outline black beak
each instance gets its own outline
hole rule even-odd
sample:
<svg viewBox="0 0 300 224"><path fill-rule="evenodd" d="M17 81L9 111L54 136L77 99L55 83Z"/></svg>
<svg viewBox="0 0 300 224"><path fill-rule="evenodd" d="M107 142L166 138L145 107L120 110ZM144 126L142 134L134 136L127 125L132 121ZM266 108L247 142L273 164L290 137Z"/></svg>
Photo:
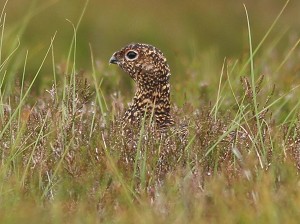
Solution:
<svg viewBox="0 0 300 224"><path fill-rule="evenodd" d="M109 62L111 64L117 64L118 62L117 58L113 55L110 59Z"/></svg>

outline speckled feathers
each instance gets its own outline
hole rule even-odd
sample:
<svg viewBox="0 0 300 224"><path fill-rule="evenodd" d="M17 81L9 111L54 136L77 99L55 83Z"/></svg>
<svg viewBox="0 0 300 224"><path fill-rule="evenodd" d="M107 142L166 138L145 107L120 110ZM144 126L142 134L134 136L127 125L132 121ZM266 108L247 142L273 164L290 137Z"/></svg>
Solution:
<svg viewBox="0 0 300 224"><path fill-rule="evenodd" d="M170 70L166 59L161 51L155 47L147 44L138 44L130 44L126 46L119 51L115 52L110 59L110 63L116 64L133 78L137 85L137 89L131 105L125 114L124 119L125 123L134 123L139 122L146 112L147 117L154 111L154 119L160 129L175 124L170 114L170 83L169 85Z"/></svg>

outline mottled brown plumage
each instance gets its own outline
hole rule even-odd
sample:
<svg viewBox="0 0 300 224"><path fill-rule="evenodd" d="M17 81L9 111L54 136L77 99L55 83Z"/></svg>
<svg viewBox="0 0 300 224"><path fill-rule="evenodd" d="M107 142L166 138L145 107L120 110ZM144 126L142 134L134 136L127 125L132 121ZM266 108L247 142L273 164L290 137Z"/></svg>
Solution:
<svg viewBox="0 0 300 224"><path fill-rule="evenodd" d="M163 55L161 51L153 46L146 44L141 44L138 43L134 44L130 44L113 54L109 62L117 65L124 71L129 74L136 84L137 88L131 105L125 113L124 119L126 123L139 123L145 114L149 118L153 112L154 121L155 121L159 129L164 129L174 124L174 122L170 114L170 85L169 80L171 73L165 57Z"/></svg>

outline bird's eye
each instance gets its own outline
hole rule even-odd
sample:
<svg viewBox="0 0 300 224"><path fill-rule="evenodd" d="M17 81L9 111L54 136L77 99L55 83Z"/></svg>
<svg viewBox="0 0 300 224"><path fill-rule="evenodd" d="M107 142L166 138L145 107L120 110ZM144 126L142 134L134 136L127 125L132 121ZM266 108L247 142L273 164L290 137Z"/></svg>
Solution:
<svg viewBox="0 0 300 224"><path fill-rule="evenodd" d="M125 57L126 57L127 60L132 60L136 59L138 55L137 52L130 50L132 51L129 51L127 52Z"/></svg>

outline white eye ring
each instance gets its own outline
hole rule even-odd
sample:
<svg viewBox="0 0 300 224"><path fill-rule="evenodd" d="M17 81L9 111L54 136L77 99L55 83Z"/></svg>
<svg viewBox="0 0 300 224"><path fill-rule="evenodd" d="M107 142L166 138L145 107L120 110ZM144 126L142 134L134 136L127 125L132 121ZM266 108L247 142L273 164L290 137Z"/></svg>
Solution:
<svg viewBox="0 0 300 224"><path fill-rule="evenodd" d="M126 52L125 57L128 61L132 61L137 59L138 57L138 52L134 50L130 50Z"/></svg>

